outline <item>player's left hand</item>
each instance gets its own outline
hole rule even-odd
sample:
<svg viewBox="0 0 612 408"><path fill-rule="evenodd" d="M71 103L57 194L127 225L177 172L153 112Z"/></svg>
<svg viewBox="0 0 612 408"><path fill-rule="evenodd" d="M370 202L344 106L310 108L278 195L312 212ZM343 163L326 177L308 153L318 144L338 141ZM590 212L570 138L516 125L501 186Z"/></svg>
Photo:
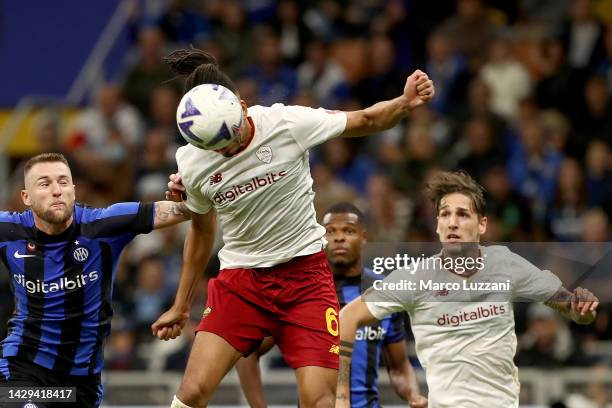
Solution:
<svg viewBox="0 0 612 408"><path fill-rule="evenodd" d="M428 103L435 96L435 88L433 82L426 73L420 70L415 70L407 79L404 90L404 96L408 99L410 108L413 109Z"/></svg>
<svg viewBox="0 0 612 408"><path fill-rule="evenodd" d="M587 315L589 312L594 313L599 305L599 299L591 292L587 289L581 287L577 287L572 293L571 302L571 310L578 315L583 316Z"/></svg>
<svg viewBox="0 0 612 408"><path fill-rule="evenodd" d="M408 402L409 402L409 406L412 408L427 408L428 404L428 400L425 396L418 394L412 396L411 397Z"/></svg>

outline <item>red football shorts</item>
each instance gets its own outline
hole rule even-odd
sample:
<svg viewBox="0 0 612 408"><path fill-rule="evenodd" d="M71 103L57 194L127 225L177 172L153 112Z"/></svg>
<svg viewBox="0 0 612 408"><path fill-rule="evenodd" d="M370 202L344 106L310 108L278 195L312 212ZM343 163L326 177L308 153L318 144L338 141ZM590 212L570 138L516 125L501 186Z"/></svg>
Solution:
<svg viewBox="0 0 612 408"><path fill-rule="evenodd" d="M339 330L338 313L339 307L332 274L325 253L321 251L315 254L297 257L285 263L268 268L242 269L222 269L217 277L208 282L208 298L202 319L197 330L213 333L225 339L236 349L246 355L255 350L265 336L272 336L279 347L288 365L292 367L315 366L338 369L339 361Z"/></svg>

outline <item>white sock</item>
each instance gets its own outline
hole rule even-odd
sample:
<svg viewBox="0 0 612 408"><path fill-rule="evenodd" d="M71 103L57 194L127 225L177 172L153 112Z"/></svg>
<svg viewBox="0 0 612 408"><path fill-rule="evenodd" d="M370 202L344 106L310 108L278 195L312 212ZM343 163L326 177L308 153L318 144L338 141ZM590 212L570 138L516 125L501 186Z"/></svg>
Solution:
<svg viewBox="0 0 612 408"><path fill-rule="evenodd" d="M192 408L180 401L175 395L174 397L170 408Z"/></svg>

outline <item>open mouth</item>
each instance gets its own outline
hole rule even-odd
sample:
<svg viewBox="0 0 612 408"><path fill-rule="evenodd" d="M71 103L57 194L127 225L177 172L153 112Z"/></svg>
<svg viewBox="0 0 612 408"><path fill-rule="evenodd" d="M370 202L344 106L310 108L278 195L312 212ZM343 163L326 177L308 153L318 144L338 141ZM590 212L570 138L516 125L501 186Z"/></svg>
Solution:
<svg viewBox="0 0 612 408"><path fill-rule="evenodd" d="M449 234L448 236L447 234L447 239L453 241L459 240L462 238L459 235L455 234Z"/></svg>

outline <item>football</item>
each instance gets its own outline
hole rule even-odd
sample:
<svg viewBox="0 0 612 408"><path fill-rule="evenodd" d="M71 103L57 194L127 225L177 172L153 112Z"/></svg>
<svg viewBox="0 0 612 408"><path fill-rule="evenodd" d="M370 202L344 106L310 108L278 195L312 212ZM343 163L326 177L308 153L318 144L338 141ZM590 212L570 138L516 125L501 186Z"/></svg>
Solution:
<svg viewBox="0 0 612 408"><path fill-rule="evenodd" d="M225 87L217 84L204 84L193 88L183 96L177 109L176 119L180 133L185 140L196 147L207 150L215 150L224 148L231 143L239 136L242 125L242 108L238 97L231 91Z"/></svg>

